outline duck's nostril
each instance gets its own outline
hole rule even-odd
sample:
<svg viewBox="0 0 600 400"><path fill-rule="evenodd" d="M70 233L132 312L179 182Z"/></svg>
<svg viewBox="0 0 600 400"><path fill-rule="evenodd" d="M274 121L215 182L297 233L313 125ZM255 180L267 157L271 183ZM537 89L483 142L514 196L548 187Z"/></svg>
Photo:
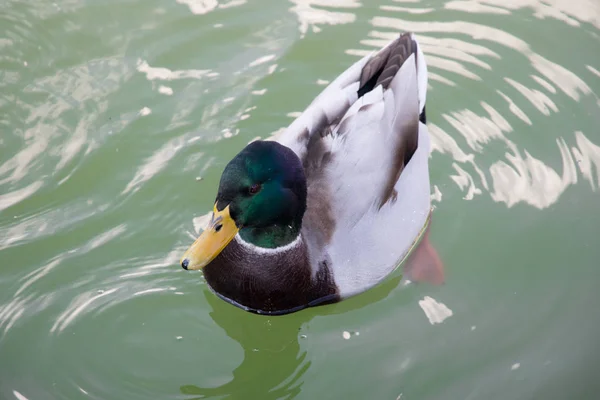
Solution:
<svg viewBox="0 0 600 400"><path fill-rule="evenodd" d="M219 224L215 226L215 232L219 232L223 226L222 224Z"/></svg>
<svg viewBox="0 0 600 400"><path fill-rule="evenodd" d="M183 260L181 264L182 268L186 270L188 269L189 261L187 258Z"/></svg>

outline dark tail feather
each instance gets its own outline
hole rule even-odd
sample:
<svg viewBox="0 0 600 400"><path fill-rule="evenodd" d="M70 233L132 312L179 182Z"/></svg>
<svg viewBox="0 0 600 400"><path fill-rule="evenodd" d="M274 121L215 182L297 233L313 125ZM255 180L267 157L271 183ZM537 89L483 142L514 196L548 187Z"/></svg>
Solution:
<svg viewBox="0 0 600 400"><path fill-rule="evenodd" d="M410 33L404 33L397 39L379 53L374 56L363 68L361 75L359 89L357 93L359 97L372 90L380 84L382 85L383 89L387 88L402 65L411 54L416 53L417 47L416 43L411 37Z"/></svg>

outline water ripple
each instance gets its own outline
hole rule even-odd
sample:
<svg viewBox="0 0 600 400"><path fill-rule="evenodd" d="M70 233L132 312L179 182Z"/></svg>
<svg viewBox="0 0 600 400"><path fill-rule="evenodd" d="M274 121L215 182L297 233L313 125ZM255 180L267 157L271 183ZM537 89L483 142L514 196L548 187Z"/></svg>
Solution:
<svg viewBox="0 0 600 400"><path fill-rule="evenodd" d="M181 138L177 138L168 142L151 156L146 159L142 166L138 168L138 170L132 180L130 181L122 192L123 195L131 191L137 191L142 184L150 179L164 168L167 164L183 146L183 142Z"/></svg>
<svg viewBox="0 0 600 400"><path fill-rule="evenodd" d="M373 17L370 22L375 29L367 34L370 37L359 42L368 49L348 49L346 53L362 57L396 36L399 28L416 32L428 62L431 91L433 81L458 90L465 79L486 86L491 72L495 81L499 78L506 84L496 83L496 89L489 93L498 96L505 102L507 111L528 126L534 125L534 120L560 114L565 101L561 93L576 102L593 97L600 103L588 84L572 71L535 52L533 46L513 33L479 23L458 20L446 22L437 20L431 15L427 21L412 20L385 15ZM438 114L455 134L446 130L439 121L429 122L433 150L452 156L454 173L449 176L463 193L463 198L469 200L488 191L491 198L508 206L521 202L540 208L545 208L556 202L567 187L577 183L577 167L595 191L593 169L594 161L578 161L576 165L574 159L581 158L581 152L576 148L570 151L564 138L555 139L563 165L560 173L542 161L533 157L527 149L519 149L510 136L523 129L510 119L491 97L479 103L484 113L473 108L450 110ZM451 1L445 3L444 8L456 11L508 15L519 9L533 9L536 18L555 18L573 25L578 25L574 19L595 22L599 14L598 7L564 8L556 2L550 5L532 1L518 3L490 0L486 1ZM516 52L526 60L534 72L523 76L496 69L496 65L506 52L497 45ZM505 160L499 160L486 167L481 164L479 155L487 152L498 141L510 150ZM433 14L436 10L415 7L416 1L408 1L406 6L380 6L382 11L407 15ZM588 156L594 159L596 145L590 142L592 147L586 147ZM583 132L575 133L577 142L583 144ZM515 93L523 97L532 107L527 106ZM596 70L586 65L587 70L595 74ZM464 142L471 152L463 150ZM532 115L532 108L541 114ZM464 35L473 40L463 40Z"/></svg>
<svg viewBox="0 0 600 400"><path fill-rule="evenodd" d="M78 202L68 202L62 206L46 206L42 209L35 211L35 214L18 218L15 216L11 222L0 227L0 250L56 234L84 221L97 214L105 212L111 204L105 203L97 205L91 199L84 203Z"/></svg>
<svg viewBox="0 0 600 400"><path fill-rule="evenodd" d="M188 6L190 10L193 14L200 15L208 13L218 8L223 9L242 5L246 3L246 0L231 0L227 2L221 3L217 0L176 0L178 3L183 4Z"/></svg>
<svg viewBox="0 0 600 400"><path fill-rule="evenodd" d="M510 14L513 11L526 8L532 9L535 17L540 19L551 18L564 22L572 26L581 26L579 21L591 23L600 29L600 5L593 0L581 0L576 2L572 2L560 0L492 0L465 0L461 1L451 1L445 4L446 8L464 11L474 13Z"/></svg>
<svg viewBox="0 0 600 400"><path fill-rule="evenodd" d="M149 65L147 61L139 59L136 67L138 71L145 74L147 79L151 81L156 80L165 80L167 81L192 78L193 79L200 79L205 76L208 77L215 77L219 76L219 72L214 72L210 70L191 69L185 70L172 70L162 67L153 67Z"/></svg>
<svg viewBox="0 0 600 400"><path fill-rule="evenodd" d="M119 288L114 288L102 292L92 296L88 293L85 293L77 297L63 313L59 315L53 326L50 328L50 333L58 332L59 333L63 330L80 314L94 302L117 291Z"/></svg>
<svg viewBox="0 0 600 400"><path fill-rule="evenodd" d="M344 11L329 11L320 7L351 9L357 8L363 6L358 0L290 0L294 5L290 10L297 15L299 22L299 29L303 38L311 27L312 32L317 33L321 31L320 25L326 24L331 25L346 24L354 22L357 16L353 13Z"/></svg>
<svg viewBox="0 0 600 400"><path fill-rule="evenodd" d="M564 140L560 138L557 142L561 155L563 172L560 174L540 160L535 158L525 150L525 158L521 155L515 144L509 142L508 145L513 154L506 154L508 162L498 161L491 166L490 171L493 180L491 196L496 201L505 203L509 208L519 202L524 202L540 209L545 208L553 204L569 185L577 183L577 177L575 164Z"/></svg>
<svg viewBox="0 0 600 400"><path fill-rule="evenodd" d="M600 187L600 146L593 143L580 131L576 131L575 136L577 147L572 147L572 151L583 176L590 184L594 191ZM594 181L594 168L596 178Z"/></svg>
<svg viewBox="0 0 600 400"><path fill-rule="evenodd" d="M15 190L11 192L0 195L0 211L1 211L17 203L30 196L38 190L43 184L41 181L36 181L25 187Z"/></svg>

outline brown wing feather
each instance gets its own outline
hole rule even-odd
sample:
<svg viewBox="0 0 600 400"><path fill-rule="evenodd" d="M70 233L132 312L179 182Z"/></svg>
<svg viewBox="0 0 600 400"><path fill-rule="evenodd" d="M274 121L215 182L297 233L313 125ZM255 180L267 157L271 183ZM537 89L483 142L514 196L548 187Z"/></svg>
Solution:
<svg viewBox="0 0 600 400"><path fill-rule="evenodd" d="M324 113L313 127L313 132L306 131L301 137L310 139L307 144L307 151L303 161L308 183L308 211L313 210L313 206L318 204L319 215L311 215L309 211L305 217L305 223L321 234L320 240L324 243L329 242L335 226L327 185L322 176L325 165L330 161L331 154L322 141L332 127L339 123L339 119L330 122ZM409 33L405 33L374 56L363 68L360 75L360 81L358 95L361 96L370 91L380 84L384 90L388 89L392 81L404 63L414 53L416 61L417 45ZM394 128L401 137L396 143L394 151L394 160L380 197L379 207L390 201L394 201L397 194L394 189L396 183L405 167L412 157L418 146L418 117L413 121L396 122ZM371 105L365 105L358 112L367 111ZM338 133L346 131L341 126Z"/></svg>

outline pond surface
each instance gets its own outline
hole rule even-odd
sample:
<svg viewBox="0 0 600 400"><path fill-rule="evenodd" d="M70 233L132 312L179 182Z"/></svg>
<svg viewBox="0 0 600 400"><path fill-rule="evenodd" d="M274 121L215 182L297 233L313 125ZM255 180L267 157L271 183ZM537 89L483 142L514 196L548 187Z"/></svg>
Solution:
<svg viewBox="0 0 600 400"><path fill-rule="evenodd" d="M596 0L455 0L451 1L337 0L131 0L61 1L1 0L0 15L0 398L5 399L512 399L598 399L600 388L600 290L600 3ZM362 55L376 49L402 30L415 31L429 65L428 120L432 143L430 167L434 211L431 238L446 266L445 285L403 285L397 276L351 300L280 317L248 314L214 297L199 274L183 271L177 263L212 205L223 166L244 146L256 137L266 138L286 126L334 78Z"/></svg>

